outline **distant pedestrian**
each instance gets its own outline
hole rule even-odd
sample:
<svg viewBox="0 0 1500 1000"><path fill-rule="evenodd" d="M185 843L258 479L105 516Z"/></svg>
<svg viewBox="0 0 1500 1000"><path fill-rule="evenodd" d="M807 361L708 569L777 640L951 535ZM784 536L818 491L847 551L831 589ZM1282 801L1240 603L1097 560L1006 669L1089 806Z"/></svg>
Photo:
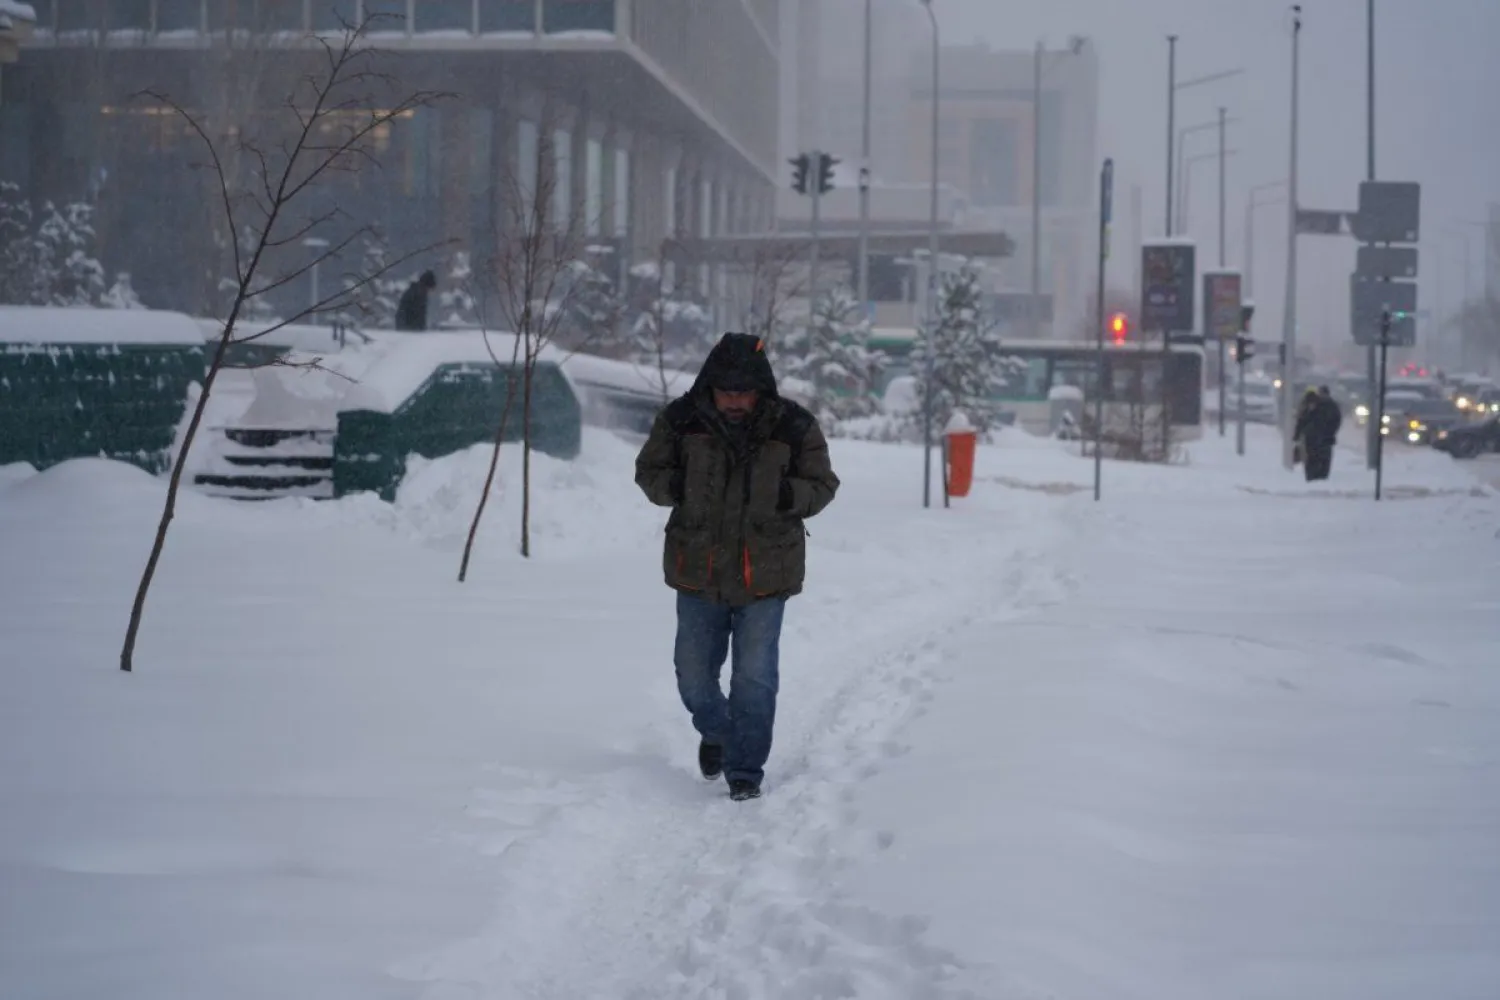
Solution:
<svg viewBox="0 0 1500 1000"><path fill-rule="evenodd" d="M1337 435L1342 423L1342 411L1327 385L1309 390L1299 411L1294 437L1301 444L1305 477L1308 482L1325 480L1329 477Z"/></svg>
<svg viewBox="0 0 1500 1000"><path fill-rule="evenodd" d="M401 296L396 310L395 325L398 331L419 332L428 330L428 304L430 292L437 286L437 280L433 271L427 270L407 287Z"/></svg>
<svg viewBox="0 0 1500 1000"><path fill-rule="evenodd" d="M726 333L711 351L690 391L664 407L637 459L635 481L654 504L672 508L666 527L664 566L666 583L676 591L677 626L674 657L679 694L700 736L699 767L705 779L726 778L733 800L758 798L771 745L779 679L779 640L786 600L802 591L806 556L804 519L818 514L833 500L840 483L831 466L828 444L812 413L780 394L762 342L748 334ZM720 684L721 669L732 650L732 672L727 699Z"/></svg>

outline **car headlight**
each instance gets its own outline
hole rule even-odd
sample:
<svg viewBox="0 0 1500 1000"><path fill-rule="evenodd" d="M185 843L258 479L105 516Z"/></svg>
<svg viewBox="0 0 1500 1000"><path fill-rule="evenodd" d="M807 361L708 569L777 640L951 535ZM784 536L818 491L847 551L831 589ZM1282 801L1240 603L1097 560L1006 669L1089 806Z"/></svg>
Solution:
<svg viewBox="0 0 1500 1000"><path fill-rule="evenodd" d="M1455 405L1456 405L1458 409L1468 409L1471 405L1471 401L1465 397L1459 397L1456 401Z"/></svg>
<svg viewBox="0 0 1500 1000"><path fill-rule="evenodd" d="M1410 431L1407 436L1408 441L1412 443L1418 443L1421 439L1421 434L1415 431Z"/></svg>
<svg viewBox="0 0 1500 1000"><path fill-rule="evenodd" d="M1273 380L1273 387L1279 390L1282 386L1282 380L1278 378Z"/></svg>
<svg viewBox="0 0 1500 1000"><path fill-rule="evenodd" d="M1391 416L1388 414L1383 414L1381 420L1382 424L1388 425L1391 421Z"/></svg>
<svg viewBox="0 0 1500 1000"><path fill-rule="evenodd" d="M1438 440L1443 440L1447 438L1449 432L1445 430L1439 432L1437 436Z"/></svg>
<svg viewBox="0 0 1500 1000"><path fill-rule="evenodd" d="M1368 407L1362 404L1356 406L1355 412L1358 417L1366 418L1370 415L1370 411Z"/></svg>
<svg viewBox="0 0 1500 1000"><path fill-rule="evenodd" d="M1409 428L1418 431L1425 430L1426 426L1416 419L1409 420Z"/></svg>

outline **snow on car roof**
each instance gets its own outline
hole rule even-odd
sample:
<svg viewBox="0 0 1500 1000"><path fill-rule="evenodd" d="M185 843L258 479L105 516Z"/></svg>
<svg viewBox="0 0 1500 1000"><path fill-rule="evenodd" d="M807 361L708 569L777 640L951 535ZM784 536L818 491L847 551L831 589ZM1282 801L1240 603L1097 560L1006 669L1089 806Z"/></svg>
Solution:
<svg viewBox="0 0 1500 1000"><path fill-rule="evenodd" d="M154 310L16 306L0 306L0 343L72 345L83 344L174 344L202 346L205 340L196 321L182 313Z"/></svg>

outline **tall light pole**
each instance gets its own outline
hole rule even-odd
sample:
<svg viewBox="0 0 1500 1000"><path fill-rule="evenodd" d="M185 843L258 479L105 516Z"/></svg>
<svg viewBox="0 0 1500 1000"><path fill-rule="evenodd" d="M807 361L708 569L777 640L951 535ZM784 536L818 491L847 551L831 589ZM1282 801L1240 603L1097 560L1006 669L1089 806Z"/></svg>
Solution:
<svg viewBox="0 0 1500 1000"><path fill-rule="evenodd" d="M1176 44L1178 35L1172 34L1167 36L1169 45L1168 76L1167 142L1166 188L1166 209L1165 236L1169 238L1173 235L1173 166L1175 135L1175 98L1177 89L1176 74Z"/></svg>
<svg viewBox="0 0 1500 1000"><path fill-rule="evenodd" d="M931 507L931 465L934 381L936 344L935 340L938 292L939 236L939 194L940 32L932 0L921 0L930 18L932 37L932 88L929 264L927 280L926 333L927 342L923 416L924 444L923 507Z"/></svg>
<svg viewBox="0 0 1500 1000"><path fill-rule="evenodd" d="M859 203L858 294L862 309L869 309L869 249L871 162L872 104L873 0L865 0L863 86L862 157L859 175Z"/></svg>
<svg viewBox="0 0 1500 1000"><path fill-rule="evenodd" d="M1214 73L1178 82L1176 78L1176 43L1178 36L1169 34L1168 111L1166 190L1166 233L1168 237L1174 235L1173 222L1173 165L1176 149L1174 145L1175 133L1175 103L1177 91L1214 82L1242 74L1244 70L1238 68Z"/></svg>
<svg viewBox="0 0 1500 1000"><path fill-rule="evenodd" d="M1218 266L1223 269L1227 263L1227 236L1226 225L1227 202L1226 185L1227 171L1226 167L1227 157L1226 145L1227 109L1221 105L1218 110L1218 155L1219 165L1218 188ZM1223 347L1221 342L1220 353L1221 369L1223 358Z"/></svg>
<svg viewBox="0 0 1500 1000"><path fill-rule="evenodd" d="M1196 165L1209 161L1215 161L1221 159L1221 152L1214 151L1188 157L1184 164L1182 173L1183 205L1178 217L1178 231L1184 234L1188 232L1190 222L1192 217L1187 207L1190 203L1192 168ZM1230 156L1237 155L1238 149L1228 149L1223 152L1222 156Z"/></svg>
<svg viewBox="0 0 1500 1000"><path fill-rule="evenodd" d="M1298 174L1298 141L1300 73L1300 33L1302 26L1302 6L1294 3L1293 10L1289 167L1288 176L1288 221L1286 263L1287 268L1284 298L1283 340L1286 357L1286 368L1280 392L1280 410L1279 415L1284 467L1289 470L1293 468L1293 394L1297 370L1297 338L1296 334Z"/></svg>
<svg viewBox="0 0 1500 1000"><path fill-rule="evenodd" d="M1189 136L1210 130L1219 129L1220 123L1215 119L1178 129L1175 154L1176 160L1175 215L1179 222L1178 227L1180 231L1183 227L1181 221L1185 215L1183 182L1184 170L1183 164ZM1225 120L1225 124L1237 124L1239 119L1231 115Z"/></svg>
<svg viewBox="0 0 1500 1000"><path fill-rule="evenodd" d="M1375 111L1376 106L1375 47L1375 0L1367 0L1367 82L1367 150L1366 179L1372 181L1376 180L1376 134ZM1367 469L1375 470L1379 460L1381 427L1372 418L1366 429L1366 451ZM1372 344L1367 349L1367 396L1373 412L1378 390L1377 347Z"/></svg>
<svg viewBox="0 0 1500 1000"><path fill-rule="evenodd" d="M1033 339L1040 339L1041 195L1042 160L1040 139L1041 135L1043 58L1047 53L1043 39L1038 39L1035 45L1033 59L1032 131L1031 140L1032 149L1030 294L1028 302L1029 336ZM1052 53L1060 56L1066 54L1077 55L1081 50L1085 40L1080 36L1073 36L1068 51Z"/></svg>

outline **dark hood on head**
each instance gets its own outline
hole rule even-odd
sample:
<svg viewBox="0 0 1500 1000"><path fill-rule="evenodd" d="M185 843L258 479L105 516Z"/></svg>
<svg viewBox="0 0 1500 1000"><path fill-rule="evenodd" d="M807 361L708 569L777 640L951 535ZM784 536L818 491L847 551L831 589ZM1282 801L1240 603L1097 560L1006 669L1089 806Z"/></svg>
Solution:
<svg viewBox="0 0 1500 1000"><path fill-rule="evenodd" d="M776 379L762 340L754 335L742 333L725 333L709 353L690 392L694 396L707 397L714 388L732 391L756 390L764 397L773 398L778 396Z"/></svg>

